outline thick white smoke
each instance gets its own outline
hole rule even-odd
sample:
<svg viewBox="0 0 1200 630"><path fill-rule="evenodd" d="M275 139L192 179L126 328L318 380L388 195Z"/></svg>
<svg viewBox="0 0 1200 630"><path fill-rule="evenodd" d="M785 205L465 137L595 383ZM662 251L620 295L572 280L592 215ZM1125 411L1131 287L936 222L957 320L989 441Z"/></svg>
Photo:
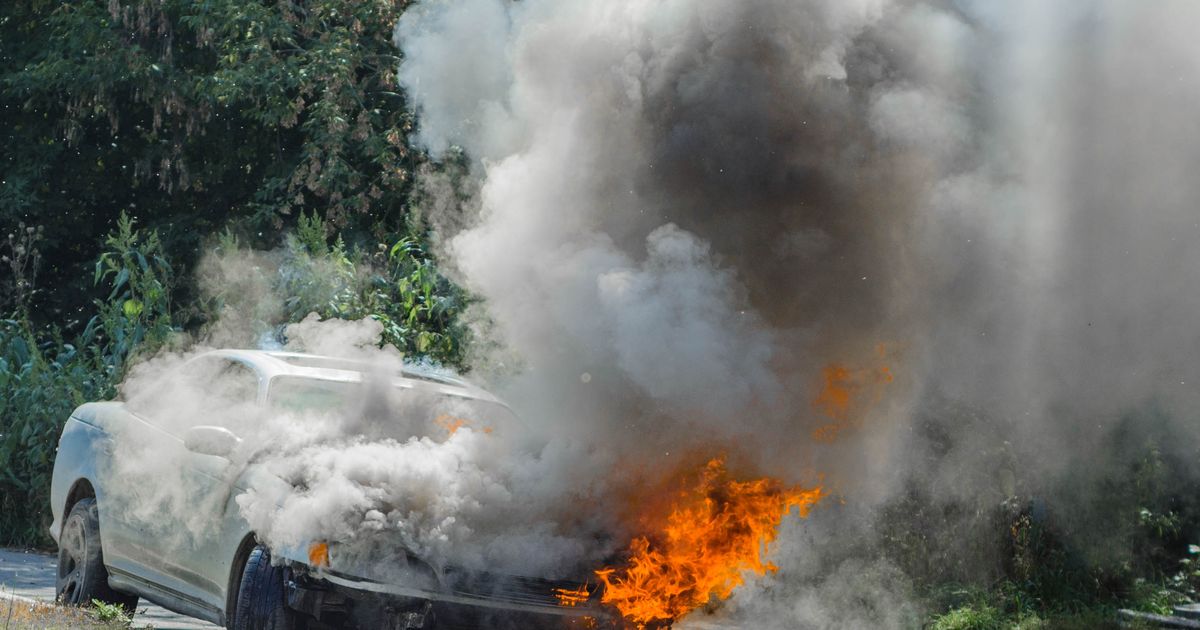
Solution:
<svg viewBox="0 0 1200 630"><path fill-rule="evenodd" d="M117 438L109 467L102 471L109 506L167 550L203 548L220 532L216 522L230 500L260 540L278 550L300 551L316 540L336 543L343 570L381 579L399 579L406 550L432 566L553 578L576 577L603 561L612 549L596 542L610 529L606 514L595 509L594 492L585 478L570 487L572 501L564 501L566 461L579 470L592 456L575 444L542 442L501 402L447 395L436 385L397 388L393 377L402 369L399 353L390 346L379 347L378 322L318 321L312 317L287 329L288 349L364 362L367 378L360 383L273 382L269 403L256 402L257 384L252 373L227 362L205 360L203 345L184 353L167 353L139 364L121 385L126 407L148 423L109 424ZM170 436L182 437L197 425L218 425L231 431L242 441L230 457L204 459L204 471L181 465ZM581 521L576 518L580 506L591 506L593 517Z"/></svg>
<svg viewBox="0 0 1200 630"><path fill-rule="evenodd" d="M225 305L220 317L185 351L169 350L133 366L120 387L125 409L142 420L105 423L117 439L100 483L107 489L106 504L168 553L213 545L225 509L241 515L261 542L294 554L316 540L335 543L342 570L389 580L403 579L406 551L435 567L552 578L585 576L611 553L613 543L598 542L614 529L600 502L599 471L612 469L611 453L590 452L582 441L544 439L502 403L480 392L477 400L446 392L434 382L397 388L394 378L409 366L396 348L381 344L382 324L374 319L321 321L315 314L279 330L286 299L281 281L296 273L333 285L343 276L294 251L257 252L233 248L214 250L200 265L201 289ZM269 350L308 353L355 362L364 375L362 382L271 381L268 400L260 400L258 376L239 364L204 356L215 348L257 347ZM215 425L230 430L241 442L229 458L192 456L181 466L180 440L198 425Z"/></svg>

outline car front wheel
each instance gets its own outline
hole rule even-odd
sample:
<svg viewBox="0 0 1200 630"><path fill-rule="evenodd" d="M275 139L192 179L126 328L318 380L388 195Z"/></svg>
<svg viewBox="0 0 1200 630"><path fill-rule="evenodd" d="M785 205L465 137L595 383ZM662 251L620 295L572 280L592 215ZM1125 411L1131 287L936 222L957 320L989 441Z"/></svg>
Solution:
<svg viewBox="0 0 1200 630"><path fill-rule="evenodd" d="M137 604L137 596L123 594L113 590L107 583L108 574L103 562L97 504L94 498L86 498L75 503L64 522L60 535L56 579L56 599L63 604L78 606L89 605L94 600L123 607L131 615Z"/></svg>
<svg viewBox="0 0 1200 630"><path fill-rule="evenodd" d="M270 552L265 546L259 545L252 550L247 560L239 586L231 630L301 630L304 626L296 613L287 607L285 591L286 573L284 567L272 566Z"/></svg>

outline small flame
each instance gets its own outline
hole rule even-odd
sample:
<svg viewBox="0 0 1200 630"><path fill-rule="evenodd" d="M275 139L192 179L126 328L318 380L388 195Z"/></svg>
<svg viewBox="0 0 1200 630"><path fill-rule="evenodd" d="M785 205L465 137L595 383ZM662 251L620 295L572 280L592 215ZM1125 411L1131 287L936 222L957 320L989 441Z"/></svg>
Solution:
<svg viewBox="0 0 1200 630"><path fill-rule="evenodd" d="M822 489L785 488L778 480L766 478L749 481L730 480L722 457L708 462L694 487L682 494L659 529L649 537L638 537L630 544L628 564L622 568L608 568L595 572L604 586L602 601L615 607L624 618L639 628L665 626L715 599L724 600L743 582L747 572L760 576L778 569L764 558L783 518L796 507L803 518L824 495Z"/></svg>
<svg viewBox="0 0 1200 630"><path fill-rule="evenodd" d="M575 589L559 588L554 588L554 594L560 606L569 607L574 607L587 602L590 597L590 593L585 585Z"/></svg>
<svg viewBox="0 0 1200 630"><path fill-rule="evenodd" d="M466 419L445 414L441 414L435 418L434 423L446 431L451 436L455 434L459 429L470 425Z"/></svg>
<svg viewBox="0 0 1200 630"><path fill-rule="evenodd" d="M447 437L452 436L460 429L465 427L474 429L473 423L467 419L446 414L441 414L434 419L435 424L447 432ZM482 432L486 434L492 433L491 427L483 427Z"/></svg>
<svg viewBox="0 0 1200 630"><path fill-rule="evenodd" d="M308 551L309 566L326 568L330 566L329 545L323 541L319 541L310 544Z"/></svg>
<svg viewBox="0 0 1200 630"><path fill-rule="evenodd" d="M813 430L812 439L822 442L833 442L842 430L860 423L864 415L882 398L884 390L895 378L887 362L889 351L887 344L879 344L875 349L880 363L876 367L855 369L840 363L833 363L822 369L822 384L819 392L812 402L812 406L832 421Z"/></svg>

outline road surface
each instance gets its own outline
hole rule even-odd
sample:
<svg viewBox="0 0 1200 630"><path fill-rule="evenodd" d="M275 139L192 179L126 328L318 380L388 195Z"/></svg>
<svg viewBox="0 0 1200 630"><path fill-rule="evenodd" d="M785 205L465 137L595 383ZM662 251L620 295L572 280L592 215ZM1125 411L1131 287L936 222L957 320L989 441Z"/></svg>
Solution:
<svg viewBox="0 0 1200 630"><path fill-rule="evenodd" d="M48 602L54 602L56 559L53 555L35 552L25 552L0 548L0 596L11 594ZM134 620L134 627L152 626L156 630L220 630L221 627L174 613L140 600Z"/></svg>

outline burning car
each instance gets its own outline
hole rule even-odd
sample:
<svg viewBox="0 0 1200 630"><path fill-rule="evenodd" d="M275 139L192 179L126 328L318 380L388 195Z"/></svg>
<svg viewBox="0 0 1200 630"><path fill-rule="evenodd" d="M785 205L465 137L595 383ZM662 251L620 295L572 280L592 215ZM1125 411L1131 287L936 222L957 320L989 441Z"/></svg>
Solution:
<svg viewBox="0 0 1200 630"><path fill-rule="evenodd" d="M405 414L430 415L437 411L422 401L445 401L495 417L515 419L506 406L491 395L455 377L409 367L380 376L368 363L295 353L242 350L219 350L202 353L172 370L151 393L124 401L87 403L74 410L61 435L52 484L53 523L49 531L59 545L56 592L62 603L83 604L95 599L132 608L141 597L174 611L239 630L309 627L366 628L497 627L560 627L575 621L592 626L604 618L596 588L584 582L490 572L439 564L398 545L350 546L338 540L314 539L294 544L268 545L240 511L238 499L251 490L279 502L305 490L302 482L281 477L265 463L272 444L249 441L245 434L267 410L345 406L364 396L372 381L414 401ZM441 414L431 419L452 434L469 420ZM183 487L166 501L155 489L169 483ZM134 457L155 463L132 475L129 461Z"/></svg>

